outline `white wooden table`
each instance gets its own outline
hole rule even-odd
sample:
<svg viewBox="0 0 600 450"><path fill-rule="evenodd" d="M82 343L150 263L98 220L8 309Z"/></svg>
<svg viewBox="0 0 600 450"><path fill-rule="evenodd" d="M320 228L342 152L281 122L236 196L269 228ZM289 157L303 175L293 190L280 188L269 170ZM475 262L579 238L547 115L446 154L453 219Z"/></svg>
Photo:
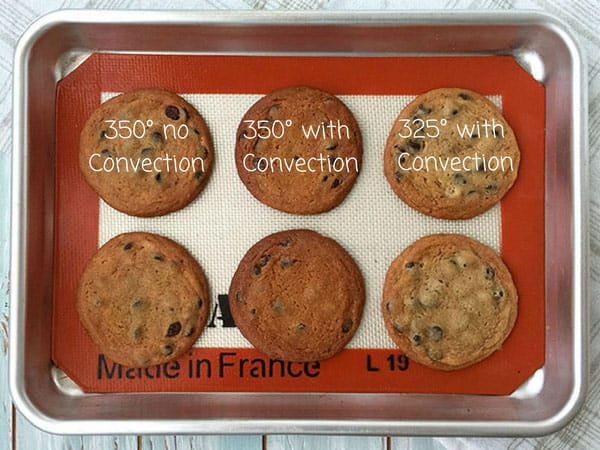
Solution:
<svg viewBox="0 0 600 450"><path fill-rule="evenodd" d="M600 307L594 302L600 290L600 200L593 195L600 191L600 35L600 2L596 0L487 0L483 1L457 0L362 1L358 0L213 0L195 1L173 0L23 0L0 0L0 339L0 450L89 449L144 450L177 449L228 450L323 449L378 450L466 448L518 448L585 449L600 448L600 340ZM10 175L13 52L17 41L27 26L40 16L55 9L84 8L104 9L275 9L382 9L489 8L502 9L517 8L542 9L559 16L574 28L587 54L589 83L590 142L590 167L592 199L590 207L591 277L591 344L590 353L591 381L587 401L580 415L562 431L543 438L502 439L316 436L278 435L258 436L56 436L39 431L27 422L13 407L8 393L7 372L8 341L7 337L9 280L8 275L9 201L8 194Z"/></svg>

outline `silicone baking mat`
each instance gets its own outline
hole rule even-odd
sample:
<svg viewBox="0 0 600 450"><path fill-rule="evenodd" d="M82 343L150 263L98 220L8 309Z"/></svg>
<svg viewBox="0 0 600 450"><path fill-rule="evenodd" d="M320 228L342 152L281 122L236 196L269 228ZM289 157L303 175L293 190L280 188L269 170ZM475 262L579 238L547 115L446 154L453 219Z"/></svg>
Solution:
<svg viewBox="0 0 600 450"><path fill-rule="evenodd" d="M412 58L172 56L95 54L58 84L57 97L56 257L53 329L53 360L86 392L153 391L440 392L449 393L506 394L512 392L543 365L544 343L544 142L544 89L509 57ZM388 338L379 309L383 279L390 263L404 248L420 236L440 232L467 234L500 251L513 275L519 294L519 315L514 329L501 350L477 365L455 372L438 372L409 361ZM336 239L352 254L366 279L367 297L362 324L348 347L332 359L318 363L280 363L260 354L242 337L229 315L226 294L229 282L241 257L253 243L272 232L293 228L310 228ZM208 326L189 354L171 363L143 370L123 368L101 355L82 329L75 308L76 285L87 260L103 242L124 231L150 231L171 237L187 247L205 269L211 290L212 310ZM498 105L515 132L522 152L518 180L500 205L482 215L468 221L448 221L429 218L409 208L393 194L383 175L383 146L396 115L417 94L443 86L465 87L489 96ZM79 174L77 154L79 133L87 117L100 103L116 93L139 87L160 87L180 93L198 109L210 127L215 147L215 169L204 191L191 205L173 214L157 218L142 219L119 213L98 199ZM297 216L274 211L251 197L237 176L233 155L237 126L244 112L264 93L288 85L310 85L338 95L354 113L363 134L363 165L358 180L346 200L331 212L313 216Z"/></svg>

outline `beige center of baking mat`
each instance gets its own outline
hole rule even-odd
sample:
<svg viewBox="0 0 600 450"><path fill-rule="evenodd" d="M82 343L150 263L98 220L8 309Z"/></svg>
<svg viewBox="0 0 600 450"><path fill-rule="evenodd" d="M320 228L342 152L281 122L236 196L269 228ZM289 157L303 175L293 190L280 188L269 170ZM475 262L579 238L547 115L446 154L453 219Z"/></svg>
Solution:
<svg viewBox="0 0 600 450"><path fill-rule="evenodd" d="M99 246L120 233L139 231L151 232L169 237L185 246L205 270L213 297L213 312L217 305L217 294L227 294L232 276L245 253L257 241L274 232L297 228L308 228L335 239L352 255L363 273L366 289L366 301L362 322L347 348L396 348L385 329L380 309L381 296L385 274L390 263L403 249L422 236L436 233L449 232L470 236L499 251L500 233L500 204L480 216L467 221L453 221L436 219L423 215L404 204L392 191L383 173L383 149L392 124L400 112L415 96L339 96L353 113L360 127L363 139L363 165L356 183L347 197L338 207L326 213L309 216L293 215L274 210L255 199L247 190L238 176L233 155L233 145L240 119L261 95L244 95L180 94L202 114L212 134L215 150L215 167L208 184L197 200L183 209L165 216L153 218L138 218L121 213L100 200ZM223 321L214 318L194 346L218 348L252 348L236 327L223 327ZM491 96L491 100L500 108L501 102L499 96ZM117 94L103 93L102 102Z"/></svg>
<svg viewBox="0 0 600 450"><path fill-rule="evenodd" d="M411 392L494 394L511 394L544 363L544 89L509 57L320 57L94 54L58 84L56 120L56 187L52 358L83 390L92 392L157 391ZM379 311L379 297L387 265L415 238L433 232L457 232L476 238L501 252L513 275L520 296L517 324L501 350L475 366L450 373L431 369L407 360L386 336ZM224 327L221 311L215 309L220 294L224 294L239 260L251 245L271 232L290 228L310 228L338 240L354 257L366 278L368 297L362 324L350 345L334 358L318 363L275 363L249 346L234 327ZM117 365L100 355L79 322L75 306L77 283L88 259L106 239L123 231L152 231L171 237L186 246L204 267L211 287L213 311L218 311L194 349L177 360L149 369L129 369ZM430 219L411 210L395 197L382 174L383 145L396 116L411 96L444 86L459 86L502 98L503 113L515 132L521 149L519 178L500 206L466 223ZM207 186L197 200L179 212L161 218L141 219L125 216L99 204L98 196L88 187L78 170L79 133L86 119L108 93L153 86L194 95L187 97L206 118L215 142L215 167ZM258 202L246 191L235 170L233 144L239 119L258 97L275 89L294 85L310 85L341 96L357 117L364 139L363 168L351 192L338 209L316 216L295 216L277 212Z"/></svg>

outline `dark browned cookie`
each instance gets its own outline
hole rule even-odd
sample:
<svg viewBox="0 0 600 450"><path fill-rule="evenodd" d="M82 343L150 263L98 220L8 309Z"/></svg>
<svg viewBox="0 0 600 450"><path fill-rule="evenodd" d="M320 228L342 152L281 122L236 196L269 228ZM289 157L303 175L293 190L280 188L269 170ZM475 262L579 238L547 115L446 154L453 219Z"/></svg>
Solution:
<svg viewBox="0 0 600 450"><path fill-rule="evenodd" d="M81 322L91 338L102 352L112 360L129 367L143 367L163 363L180 356L192 346L204 328L209 312L208 286L203 271L193 257L181 246L167 238L147 233L128 233L116 236L99 249L89 262L80 280L77 299L77 308Z"/></svg>
<svg viewBox="0 0 600 450"><path fill-rule="evenodd" d="M494 104L480 94L466 89L452 88L442 88L433 90L419 96L400 113L387 140L384 156L384 171L388 181L395 193L412 208L430 216L447 219L467 219L483 213L497 203L509 190L517 178L520 159L520 153L514 133Z"/></svg>
<svg viewBox="0 0 600 450"><path fill-rule="evenodd" d="M382 311L387 331L395 343L412 359L431 368L443 370L454 370L469 366L484 359L500 348L510 333L516 320L518 305L517 292L510 273L500 257L490 248L472 239L458 235L440 234L428 236L418 240L406 249L393 261L386 275L383 292Z"/></svg>
<svg viewBox="0 0 600 450"><path fill-rule="evenodd" d="M360 170L362 159L362 142L359 128L351 112L337 97L319 90L307 87L291 87L272 92L259 100L245 114L238 128L236 147L236 164L238 173L242 181L253 196L266 205L285 212L297 214L316 214L330 210L340 204L352 188Z"/></svg>
<svg viewBox="0 0 600 450"><path fill-rule="evenodd" d="M249 250L240 263L231 283L229 291L229 304L235 321L242 334L259 350L272 358L293 361L313 361L329 358L337 353L349 342L359 325L361 319L365 297L363 278L352 257L335 241L310 230L290 230L273 234L259 241Z"/></svg>
<svg viewBox="0 0 600 450"><path fill-rule="evenodd" d="M88 119L81 132L79 160L81 172L88 183L110 206L129 215L142 216L157 216L181 209L197 197L207 182L213 163L213 149L210 133L203 119L193 106L174 93L158 89L141 89L128 92L111 99L99 106Z"/></svg>

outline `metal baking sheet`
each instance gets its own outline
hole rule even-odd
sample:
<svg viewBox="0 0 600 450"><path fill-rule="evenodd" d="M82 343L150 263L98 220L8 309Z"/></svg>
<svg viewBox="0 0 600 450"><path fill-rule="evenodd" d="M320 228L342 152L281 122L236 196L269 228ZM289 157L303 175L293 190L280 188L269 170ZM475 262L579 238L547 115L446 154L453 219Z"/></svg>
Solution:
<svg viewBox="0 0 600 450"><path fill-rule="evenodd" d="M583 401L585 390L587 243L585 212L586 161L585 136L585 94L581 56L570 32L563 24L548 15L525 13L486 13L404 14L292 13L66 12L47 15L31 27L19 43L15 57L15 105L12 201L10 389L18 409L39 428L58 433L277 433L284 432L382 434L543 434L561 427L574 415ZM92 52L144 53L322 55L511 55L535 78L544 83L546 94L546 296L546 357L544 367L511 396L416 394L200 393L84 394L73 388L50 366L50 331L47 319L51 312L54 221L54 122L56 83Z"/></svg>

